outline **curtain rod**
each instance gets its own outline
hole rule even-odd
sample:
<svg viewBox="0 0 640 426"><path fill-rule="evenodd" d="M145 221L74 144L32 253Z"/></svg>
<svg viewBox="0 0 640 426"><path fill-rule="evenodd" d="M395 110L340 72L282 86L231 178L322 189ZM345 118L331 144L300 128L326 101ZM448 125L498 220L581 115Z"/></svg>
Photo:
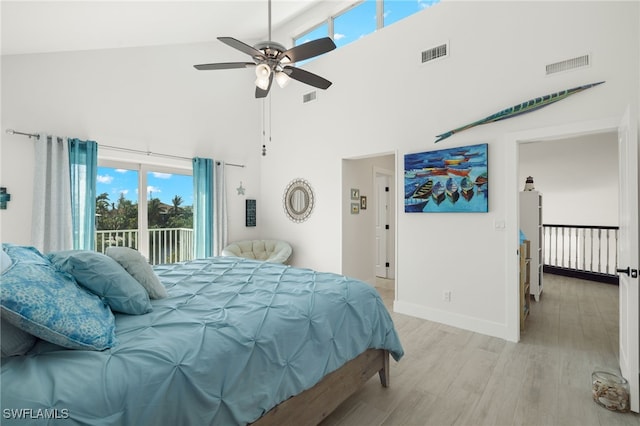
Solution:
<svg viewBox="0 0 640 426"><path fill-rule="evenodd" d="M40 136L37 134L27 133L16 131L12 129L7 129L6 132L8 134L13 135L15 134L27 136L30 138L32 138L32 137L38 140Z"/></svg>
<svg viewBox="0 0 640 426"><path fill-rule="evenodd" d="M149 151L145 151L128 148L112 146L99 144L99 147L109 149L141 154L149 156L158 156L168 158L172 158L186 160L191 161L192 158L167 154L157 153ZM16 131L12 129L7 129L6 132L7 134L14 135L14 134L27 136L39 140L40 136L36 134ZM244 168L246 166L242 164L227 163L223 163L225 165ZM218 160L215 164L219 165L222 163Z"/></svg>

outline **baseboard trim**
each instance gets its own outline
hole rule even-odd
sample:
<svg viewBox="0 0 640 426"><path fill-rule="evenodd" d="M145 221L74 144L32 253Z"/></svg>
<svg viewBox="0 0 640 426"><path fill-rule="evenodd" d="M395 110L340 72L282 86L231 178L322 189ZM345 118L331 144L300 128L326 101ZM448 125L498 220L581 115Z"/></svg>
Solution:
<svg viewBox="0 0 640 426"><path fill-rule="evenodd" d="M506 324L489 321L463 315L426 307L395 299L393 307L395 312L412 316L423 319L440 323L462 329L516 342L518 337L509 335L509 330Z"/></svg>

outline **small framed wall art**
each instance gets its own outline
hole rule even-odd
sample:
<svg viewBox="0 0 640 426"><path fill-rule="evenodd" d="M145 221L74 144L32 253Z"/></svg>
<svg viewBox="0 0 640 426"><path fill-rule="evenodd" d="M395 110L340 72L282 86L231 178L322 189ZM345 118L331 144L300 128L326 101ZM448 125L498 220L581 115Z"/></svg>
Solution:
<svg viewBox="0 0 640 426"><path fill-rule="evenodd" d="M255 227L256 225L256 200L254 199L246 199L246 227Z"/></svg>
<svg viewBox="0 0 640 426"><path fill-rule="evenodd" d="M365 196L360 196L360 209L362 210L366 210L367 208L367 197Z"/></svg>

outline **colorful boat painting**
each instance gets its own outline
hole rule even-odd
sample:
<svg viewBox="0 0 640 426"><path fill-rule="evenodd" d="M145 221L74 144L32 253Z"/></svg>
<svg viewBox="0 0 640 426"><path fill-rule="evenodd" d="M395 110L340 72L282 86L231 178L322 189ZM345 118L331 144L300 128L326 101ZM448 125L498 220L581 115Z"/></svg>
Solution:
<svg viewBox="0 0 640 426"><path fill-rule="evenodd" d="M470 201L473 198L474 194L474 184L468 177L464 177L461 181L461 194L466 201Z"/></svg>
<svg viewBox="0 0 640 426"><path fill-rule="evenodd" d="M447 169L447 173L450 174L460 176L468 176L471 171L470 167L465 168L449 167Z"/></svg>
<svg viewBox="0 0 640 426"><path fill-rule="evenodd" d="M406 213L429 212L488 212L488 144L479 144L469 146L433 151L408 154L404 156L405 208Z"/></svg>
<svg viewBox="0 0 640 426"><path fill-rule="evenodd" d="M448 199L454 204L457 202L460 196L458 183L456 181L453 177L447 179L445 186L445 192Z"/></svg>
<svg viewBox="0 0 640 426"><path fill-rule="evenodd" d="M412 193L411 197L417 199L428 199L432 192L433 184L433 179L429 179L417 187L417 189Z"/></svg>
<svg viewBox="0 0 640 426"><path fill-rule="evenodd" d="M432 178L427 180L419 184L414 188L410 188L405 198L405 212L418 212L422 211L428 202L432 194L433 182ZM411 175L412 179L416 175Z"/></svg>
<svg viewBox="0 0 640 426"><path fill-rule="evenodd" d="M432 192L432 197L434 201L437 205L440 205L445 199L445 188L443 184L439 181L434 185Z"/></svg>
<svg viewBox="0 0 640 426"><path fill-rule="evenodd" d="M484 118L441 134L436 136L435 144L455 134L474 127L514 117L537 110L566 98L572 95L604 83L606 81L602 81L594 83L588 84L535 98L510 107Z"/></svg>

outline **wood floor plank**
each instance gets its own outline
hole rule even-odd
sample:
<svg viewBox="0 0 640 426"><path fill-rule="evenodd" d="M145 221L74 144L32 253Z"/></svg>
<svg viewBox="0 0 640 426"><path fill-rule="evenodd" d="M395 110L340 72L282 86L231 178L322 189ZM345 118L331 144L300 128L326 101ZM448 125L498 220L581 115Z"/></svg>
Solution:
<svg viewBox="0 0 640 426"><path fill-rule="evenodd" d="M379 290L392 316L407 355L398 363L391 362L391 388L382 388L377 378L371 380L322 422L322 426L336 425L347 426L440 426L444 425L467 426L583 426L640 426L640 415L612 412L596 404L591 397L591 372L602 369L618 373L618 286L544 274L544 291L539 302L532 301L530 314L520 342L515 343L392 312L394 294L388 285Z"/></svg>

